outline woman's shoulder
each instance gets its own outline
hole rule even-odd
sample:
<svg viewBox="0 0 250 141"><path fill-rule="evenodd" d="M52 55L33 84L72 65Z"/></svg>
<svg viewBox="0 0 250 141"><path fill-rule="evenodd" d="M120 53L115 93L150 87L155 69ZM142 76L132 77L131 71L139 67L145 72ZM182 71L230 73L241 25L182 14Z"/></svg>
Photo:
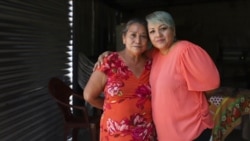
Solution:
<svg viewBox="0 0 250 141"><path fill-rule="evenodd" d="M177 47L178 46L189 47L198 46L198 45L190 41L186 40L179 40L177 41L176 42Z"/></svg>
<svg viewBox="0 0 250 141"><path fill-rule="evenodd" d="M105 59L103 60L112 60L117 59L119 55L118 56L118 52L112 52L103 58Z"/></svg>
<svg viewBox="0 0 250 141"><path fill-rule="evenodd" d="M101 65L103 67L107 67L113 64L115 64L113 63L119 61L119 56L117 52L110 52L110 53L103 57L103 61Z"/></svg>
<svg viewBox="0 0 250 141"><path fill-rule="evenodd" d="M197 44L187 40L179 40L181 41L177 41L176 44L177 48L180 50L185 51L183 52L187 51L191 51L202 50L204 49L200 48L202 47Z"/></svg>
<svg viewBox="0 0 250 141"><path fill-rule="evenodd" d="M120 61L119 56L117 52L112 52L110 53L106 56L103 58L103 62L99 68L100 70L105 71L110 70L113 66L114 68L114 65L118 64Z"/></svg>
<svg viewBox="0 0 250 141"><path fill-rule="evenodd" d="M110 57L117 56L118 56L118 52L112 52L108 55L106 55Z"/></svg>

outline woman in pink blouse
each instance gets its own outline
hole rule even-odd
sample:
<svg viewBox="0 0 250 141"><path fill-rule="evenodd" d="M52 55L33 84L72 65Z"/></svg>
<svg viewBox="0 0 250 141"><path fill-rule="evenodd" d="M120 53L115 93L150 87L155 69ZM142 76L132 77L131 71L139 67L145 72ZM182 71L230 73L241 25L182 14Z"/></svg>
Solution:
<svg viewBox="0 0 250 141"><path fill-rule="evenodd" d="M151 55L153 59L150 77L150 81L152 93L152 101L153 119L156 127L158 139L160 141L209 141L211 134L211 130L213 127L213 120L209 111L209 105L207 101L206 94L208 97L211 92L219 87L220 82L218 70L207 52L197 45L185 40L176 41L176 33L174 20L170 14L164 11L157 11L145 16L148 23L148 30L150 39L154 47Z"/></svg>

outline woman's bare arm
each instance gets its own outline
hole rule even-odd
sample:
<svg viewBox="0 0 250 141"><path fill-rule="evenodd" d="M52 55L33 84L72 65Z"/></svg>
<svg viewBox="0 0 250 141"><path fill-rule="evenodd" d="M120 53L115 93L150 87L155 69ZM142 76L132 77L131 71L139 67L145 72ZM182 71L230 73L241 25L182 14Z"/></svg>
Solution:
<svg viewBox="0 0 250 141"><path fill-rule="evenodd" d="M85 87L84 89L83 96L86 101L93 106L99 109L103 109L104 99L101 95L104 89L104 87L106 83L106 75L102 72L98 71L94 71L91 75L88 82Z"/></svg>

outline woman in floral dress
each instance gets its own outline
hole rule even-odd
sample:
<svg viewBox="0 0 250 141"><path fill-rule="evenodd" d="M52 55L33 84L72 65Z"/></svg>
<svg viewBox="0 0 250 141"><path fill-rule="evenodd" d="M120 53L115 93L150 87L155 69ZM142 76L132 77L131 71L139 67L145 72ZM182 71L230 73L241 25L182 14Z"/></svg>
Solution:
<svg viewBox="0 0 250 141"><path fill-rule="evenodd" d="M151 91L149 83L149 76L151 68L151 60L142 54L147 49L148 43L148 36L145 21L134 19L129 21L126 25L122 35L122 40L125 47L123 50L109 54L108 56L104 58L104 63L93 72L85 88L83 93L85 100L95 107L103 110L103 112L100 124L100 141L152 141L155 132L152 119L151 98ZM100 96L103 91L104 97Z"/></svg>

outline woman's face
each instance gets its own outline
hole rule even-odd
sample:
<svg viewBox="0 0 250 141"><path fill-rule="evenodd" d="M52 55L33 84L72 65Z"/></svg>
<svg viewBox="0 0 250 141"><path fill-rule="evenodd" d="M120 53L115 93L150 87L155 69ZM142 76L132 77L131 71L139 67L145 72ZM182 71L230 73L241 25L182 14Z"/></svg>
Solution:
<svg viewBox="0 0 250 141"><path fill-rule="evenodd" d="M162 23L152 23L148 22L148 27L149 37L152 43L152 45L160 50L168 49L172 44L174 41L175 36L175 32L173 28L170 28L170 26L166 24Z"/></svg>
<svg viewBox="0 0 250 141"><path fill-rule="evenodd" d="M145 26L138 23L134 23L130 25L127 32L123 35L123 44L125 45L126 49L130 51L132 53L136 55L139 55L143 53L147 48L148 42L148 38L146 28Z"/></svg>

